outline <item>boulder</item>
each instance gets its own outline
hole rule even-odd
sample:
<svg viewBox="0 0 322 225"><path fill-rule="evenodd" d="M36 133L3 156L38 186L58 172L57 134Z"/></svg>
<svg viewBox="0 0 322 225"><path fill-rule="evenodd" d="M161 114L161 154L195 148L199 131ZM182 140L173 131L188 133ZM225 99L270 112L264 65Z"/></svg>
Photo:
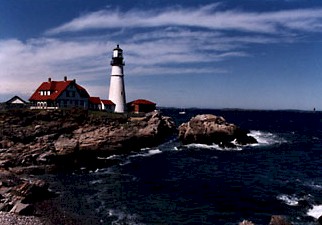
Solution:
<svg viewBox="0 0 322 225"><path fill-rule="evenodd" d="M270 225L292 225L292 223L291 223L284 218L283 216L277 215L273 215L271 218L271 220L269 224Z"/></svg>
<svg viewBox="0 0 322 225"><path fill-rule="evenodd" d="M60 155L64 155L72 153L76 151L78 147L78 140L74 138L65 137L67 136L65 135L61 135L54 143L55 149Z"/></svg>
<svg viewBox="0 0 322 225"><path fill-rule="evenodd" d="M235 144L231 143L234 141L240 145L244 145L248 144L257 143L256 139L252 137L247 135L248 132L241 129L234 124L229 123L222 117L217 116L210 114L201 114L203 115L198 115L192 118L189 122L181 124L178 129L179 131L179 138L183 144L197 143L208 144L212 144L214 143L219 145L222 147L235 147Z"/></svg>

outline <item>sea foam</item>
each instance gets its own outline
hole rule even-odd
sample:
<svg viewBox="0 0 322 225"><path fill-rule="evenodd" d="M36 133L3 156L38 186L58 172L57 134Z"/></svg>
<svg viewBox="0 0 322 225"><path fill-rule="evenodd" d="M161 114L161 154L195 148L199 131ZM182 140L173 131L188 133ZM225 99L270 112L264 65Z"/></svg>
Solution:
<svg viewBox="0 0 322 225"><path fill-rule="evenodd" d="M269 132L265 132L256 130L251 130L249 134L249 136L251 136L255 138L256 139L258 143L256 144L251 144L254 145L271 145L278 144L286 142L284 139L276 135Z"/></svg>
<svg viewBox="0 0 322 225"><path fill-rule="evenodd" d="M314 205L312 209L308 210L307 215L308 215L317 219L321 216L322 216L322 205Z"/></svg>
<svg viewBox="0 0 322 225"><path fill-rule="evenodd" d="M117 218L110 224L116 225L121 224L138 225L140 225L143 224L139 222L139 217L135 214L128 214L122 211L113 209L109 209L108 211L108 215L109 217L113 217Z"/></svg>
<svg viewBox="0 0 322 225"><path fill-rule="evenodd" d="M194 144L189 144L185 146L188 148L192 148L209 149L213 150L228 151L237 151L235 150L239 151L243 149L242 148L238 146L237 146L233 148L223 148L216 144L209 145L205 144L193 143Z"/></svg>
<svg viewBox="0 0 322 225"><path fill-rule="evenodd" d="M269 132L265 132L256 130L251 130L249 134L248 135L255 138L257 142L259 143L246 145L247 146L265 146L283 143L286 142L284 139L276 135ZM223 148L216 144L209 145L205 144L201 144L195 143L186 145L187 148L192 148L211 149L225 151L229 150L234 151L239 151L244 149L242 148L246 146L239 145L235 139L232 143L237 147L231 148Z"/></svg>
<svg viewBox="0 0 322 225"><path fill-rule="evenodd" d="M286 204L290 206L297 206L299 202L300 199L293 195L294 196L284 195L286 194L282 194L278 196L277 195L277 199L282 201Z"/></svg>

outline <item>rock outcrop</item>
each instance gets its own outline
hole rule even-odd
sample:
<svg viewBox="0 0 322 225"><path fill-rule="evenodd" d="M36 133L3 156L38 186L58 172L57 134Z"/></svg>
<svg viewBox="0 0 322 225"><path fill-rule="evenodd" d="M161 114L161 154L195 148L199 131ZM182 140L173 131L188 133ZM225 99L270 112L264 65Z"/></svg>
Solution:
<svg viewBox="0 0 322 225"><path fill-rule="evenodd" d="M273 215L271 218L271 220L269 224L270 225L291 225L293 224L289 222L285 217L278 215Z"/></svg>
<svg viewBox="0 0 322 225"><path fill-rule="evenodd" d="M21 215L32 215L34 210L33 204L39 201L42 201L55 195L49 191L47 183L41 180L35 178L27 177L20 177L8 170L0 169L0 181L1 179L0 188L0 211L15 213Z"/></svg>
<svg viewBox="0 0 322 225"><path fill-rule="evenodd" d="M256 139L252 137L247 135L248 132L241 129L237 126L233 124L227 123L225 119L221 117L209 114L204 114L202 115L198 115L192 118L189 122L181 124L178 129L179 131L179 138L184 144L197 143L207 144L211 144L215 143L222 147L235 147L235 143L239 145L244 145L248 144L257 143Z"/></svg>
<svg viewBox="0 0 322 225"><path fill-rule="evenodd" d="M0 113L0 168L12 169L17 173L40 173L59 168L65 169L71 167L98 165L97 157L107 157L112 154L129 152L137 150L143 147L148 147L159 144L163 140L174 132L175 125L171 118L163 116L158 112L153 112L141 117L128 117L122 114L110 114L99 112L90 113L85 110L76 110L36 111L30 111L26 110L18 111L9 111Z"/></svg>

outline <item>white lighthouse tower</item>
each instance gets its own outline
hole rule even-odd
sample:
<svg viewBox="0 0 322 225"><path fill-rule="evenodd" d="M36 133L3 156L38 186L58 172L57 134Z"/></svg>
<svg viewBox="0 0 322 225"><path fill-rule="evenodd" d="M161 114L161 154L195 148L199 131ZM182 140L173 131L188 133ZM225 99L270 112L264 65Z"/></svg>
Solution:
<svg viewBox="0 0 322 225"><path fill-rule="evenodd" d="M125 92L124 81L123 66L125 65L123 59L123 50L117 44L117 46L113 51L113 53L111 63L112 68L111 71L111 75L109 93L109 100L111 100L114 104L115 102L115 112L124 113L126 110L126 101Z"/></svg>

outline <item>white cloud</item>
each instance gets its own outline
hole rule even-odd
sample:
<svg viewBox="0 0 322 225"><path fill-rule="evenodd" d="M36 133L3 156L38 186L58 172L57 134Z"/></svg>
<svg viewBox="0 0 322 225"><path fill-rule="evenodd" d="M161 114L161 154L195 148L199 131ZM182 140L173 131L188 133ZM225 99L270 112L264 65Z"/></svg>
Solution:
<svg viewBox="0 0 322 225"><path fill-rule="evenodd" d="M126 12L122 12L113 10L103 10L83 15L58 27L48 30L47 34L51 35L66 32L70 32L83 31L93 29L105 29L159 27L179 26L186 27L204 28L214 30L228 30L265 33L277 33L283 29L300 30L307 30L319 32L322 22L322 8L312 9L285 10L274 12L246 12L238 10L228 10L224 11L218 8L218 4L195 8L169 8L161 10L152 10L146 11L137 9Z"/></svg>
<svg viewBox="0 0 322 225"><path fill-rule="evenodd" d="M105 44L96 42L76 43L78 42L65 42L53 39L34 39L24 43L15 39L10 40L4 40L0 41L0 77L2 81L0 85L0 94L3 94L19 90L27 90L30 92L35 89L36 89L35 84L39 83L45 80L50 76L57 79L62 79L63 76L71 74L75 76L84 74L85 70L87 74L93 74L90 78L87 76L79 76L80 80L93 79L101 71L103 66L108 67L103 59L95 61L100 56L106 53L105 48L106 48Z"/></svg>

